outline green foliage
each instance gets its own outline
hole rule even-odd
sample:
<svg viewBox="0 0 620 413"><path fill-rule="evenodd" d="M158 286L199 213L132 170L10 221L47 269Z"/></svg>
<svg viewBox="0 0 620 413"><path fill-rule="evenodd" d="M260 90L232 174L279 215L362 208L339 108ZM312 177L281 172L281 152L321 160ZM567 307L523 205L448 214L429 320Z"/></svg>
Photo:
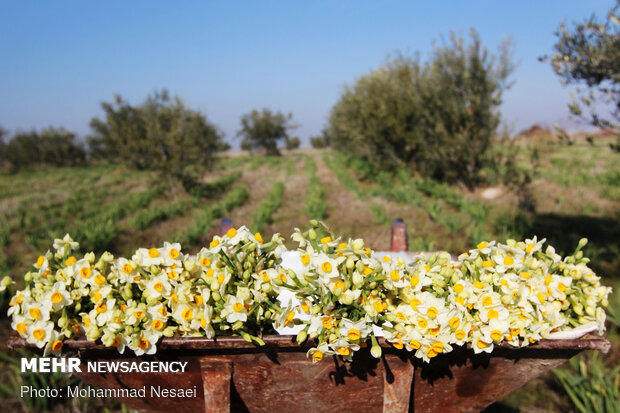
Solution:
<svg viewBox="0 0 620 413"><path fill-rule="evenodd" d="M190 248L196 245L201 238L206 235L214 219L221 217L228 212L244 203L249 195L249 189L245 186L239 186L228 191L225 196L216 203L211 205L207 205L195 221L192 222L191 226L182 233L173 238L182 244L183 248Z"/></svg>
<svg viewBox="0 0 620 413"><path fill-rule="evenodd" d="M306 171L309 176L309 184L307 188L306 200L304 207L306 213L310 218L319 220L325 218L326 214L327 206L324 201L325 191L317 175L317 169L314 157L310 156L306 158L305 166Z"/></svg>
<svg viewBox="0 0 620 413"><path fill-rule="evenodd" d="M501 102L501 94L509 86L506 82L514 67L511 61L511 48L509 42L504 42L497 57L490 55L482 45L476 32L472 30L470 44L465 44L462 38L452 35L451 44L435 47L431 60L423 64L414 58L399 56L367 75L363 76L351 87L347 87L330 114L329 134L332 145L336 148L369 160L382 169L393 169L403 164L412 165L423 175L446 181L460 181L471 186L480 180L479 171L495 161L489 151L500 119L497 109Z"/></svg>
<svg viewBox="0 0 620 413"><path fill-rule="evenodd" d="M226 191L230 186L240 178L242 172L235 172L224 176L211 182L203 183L196 183L190 191L191 195L197 198L213 198L218 196L222 193Z"/></svg>
<svg viewBox="0 0 620 413"><path fill-rule="evenodd" d="M184 214L191 204L188 200L179 200L172 203L156 208L151 208L137 213L132 220L131 224L135 229L144 230L157 222L164 221L170 218Z"/></svg>
<svg viewBox="0 0 620 413"><path fill-rule="evenodd" d="M604 413L620 412L620 391L620 365L609 369L596 352L589 357L575 357L570 360L568 369L557 369L553 371L577 410L583 413L599 412Z"/></svg>
<svg viewBox="0 0 620 413"><path fill-rule="evenodd" d="M293 138L288 138L286 141L286 148L287 150L291 150L298 149L300 146L301 142L299 138L297 137L291 137Z"/></svg>
<svg viewBox="0 0 620 413"><path fill-rule="evenodd" d="M88 140L93 157L121 163L133 168L157 170L182 180L185 187L190 187L201 174L212 165L216 151L221 149L221 134L214 125L208 122L205 116L199 112L186 108L178 97L171 99L166 90L148 97L140 106L132 106L117 95L113 103L105 102L101 104L105 114L103 120L94 117L90 123L94 133Z"/></svg>
<svg viewBox="0 0 620 413"><path fill-rule="evenodd" d="M273 215L282 203L285 187L282 182L276 182L264 201L258 206L253 215L253 222L251 228L255 231L261 232L266 225L273 223Z"/></svg>
<svg viewBox="0 0 620 413"><path fill-rule="evenodd" d="M290 139L288 134L289 130L296 127L290 123L292 118L292 114L285 115L280 112L274 113L269 109L263 108L260 112L255 109L241 117L241 128L237 135L243 138L241 145L242 149L246 150L259 149L264 149L267 155L279 155L278 142L282 140L287 141Z"/></svg>
<svg viewBox="0 0 620 413"><path fill-rule="evenodd" d="M52 127L49 127L38 132L34 130L27 132L17 132L6 144L0 135L0 154L2 161L6 162L14 172L22 168L45 165L54 166L70 166L81 165L86 162L86 153L81 143L77 142L75 134L62 128L57 129Z"/></svg>
<svg viewBox="0 0 620 413"><path fill-rule="evenodd" d="M314 136L316 137L311 137L310 140L312 147L316 149L326 148L326 147L330 146L329 139L324 136Z"/></svg>
<svg viewBox="0 0 620 413"><path fill-rule="evenodd" d="M556 32L557 41L554 46L555 50L551 58L546 56L540 59L550 62L554 71L565 84L585 85L588 89L578 91L579 97L569 104L569 109L573 115L586 119L594 126L605 128L618 128L620 119L620 78L618 70L620 66L620 2L616 2L615 6L609 11L605 22L600 22L594 15L580 23L575 23L569 29L564 22ZM613 105L612 111L609 117L601 115L597 101ZM590 114L584 114L584 109L588 110Z"/></svg>

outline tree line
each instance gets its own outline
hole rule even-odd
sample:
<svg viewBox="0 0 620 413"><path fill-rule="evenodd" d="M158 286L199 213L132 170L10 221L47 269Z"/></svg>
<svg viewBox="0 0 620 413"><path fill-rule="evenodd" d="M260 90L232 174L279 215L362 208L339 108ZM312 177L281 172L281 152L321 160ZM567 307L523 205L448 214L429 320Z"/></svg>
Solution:
<svg viewBox="0 0 620 413"><path fill-rule="evenodd" d="M327 125L320 136L311 137L310 142L314 148L331 147L367 161L380 170L395 170L404 166L422 176L473 186L485 181L488 171L507 169L496 150L502 93L512 85L510 77L514 70L513 49L509 41L502 42L496 54L489 52L483 45L478 34L473 29L468 39L452 34L447 42L435 44L429 58L423 62L418 55L398 55L346 87L330 112ZM93 161L120 163L132 168L161 170L182 182L189 190L201 175L212 166L217 153L229 149L222 132L204 114L189 108L177 97L164 90L147 97L140 105L131 105L120 96L101 104L105 116L91 120L92 134L82 144L75 134L64 129L49 128L39 131L17 132L9 140L6 131L0 129L0 163L12 170L35 165L71 166ZM556 52L551 58L543 57L566 84L583 83L616 105L610 119L603 119L593 111L591 121L597 127L618 128L618 57L620 53L618 5L609 12L607 23L601 23L592 18L570 30L563 24L557 32ZM243 150L263 149L267 155L278 155L282 146L291 149L299 147L301 140L290 132L297 127L292 115L264 108L253 110L241 117L238 136ZM584 114L578 103L572 103L570 109L576 115ZM592 108L591 93L579 103Z"/></svg>

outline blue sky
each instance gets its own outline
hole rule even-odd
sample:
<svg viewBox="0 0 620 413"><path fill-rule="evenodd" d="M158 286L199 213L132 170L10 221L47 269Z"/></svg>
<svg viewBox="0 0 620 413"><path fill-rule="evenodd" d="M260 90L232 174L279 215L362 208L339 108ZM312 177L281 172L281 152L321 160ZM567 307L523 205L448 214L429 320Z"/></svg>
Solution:
<svg viewBox="0 0 620 413"><path fill-rule="evenodd" d="M397 51L418 52L427 57L432 43L454 30L466 35L472 27L478 31L485 46L494 52L504 37L512 37L519 66L513 76L514 86L505 93L501 109L507 123L516 131L536 123L548 125L556 121L567 125L569 90L563 87L548 65L536 61L539 56L551 52L555 39L553 34L562 20L581 20L595 12L601 18L612 5L612 1L547 0L543 1L348 1L263 1L248 2L137 1L125 2L22 1L0 2L0 126L12 131L61 125L82 135L88 134L90 118L101 115L100 102L112 100L115 93L138 105L149 94L164 87L179 95L189 107L200 110L232 140L238 130L240 116L254 108L266 107L292 113L300 126L294 133L305 142L310 136L318 134L326 123L329 110L338 99L344 86L385 62L387 54Z"/></svg>

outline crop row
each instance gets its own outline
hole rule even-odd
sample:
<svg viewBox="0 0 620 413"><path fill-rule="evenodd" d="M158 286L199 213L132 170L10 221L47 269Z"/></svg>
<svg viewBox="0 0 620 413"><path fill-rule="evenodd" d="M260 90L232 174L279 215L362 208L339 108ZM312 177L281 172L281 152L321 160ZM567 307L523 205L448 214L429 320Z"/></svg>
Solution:
<svg viewBox="0 0 620 413"><path fill-rule="evenodd" d="M308 156L305 161L305 168L309 178L309 186L308 184L304 209L308 216L314 219L322 219L325 217L327 206L324 201L325 191L317 175L317 168L315 160L313 156Z"/></svg>
<svg viewBox="0 0 620 413"><path fill-rule="evenodd" d="M177 235L173 239L181 243L184 248L190 248L195 247L203 235L206 235L214 220L222 216L233 209L243 204L249 195L249 189L245 186L239 186L233 188L227 192L225 196L216 202L215 204L207 205L195 221L184 232Z"/></svg>
<svg viewBox="0 0 620 413"><path fill-rule="evenodd" d="M273 222L273 215L280 206L282 202L285 188L284 184L281 182L276 182L263 202L258 206L253 215L253 222L251 226L252 229L259 232L263 230L265 226Z"/></svg>

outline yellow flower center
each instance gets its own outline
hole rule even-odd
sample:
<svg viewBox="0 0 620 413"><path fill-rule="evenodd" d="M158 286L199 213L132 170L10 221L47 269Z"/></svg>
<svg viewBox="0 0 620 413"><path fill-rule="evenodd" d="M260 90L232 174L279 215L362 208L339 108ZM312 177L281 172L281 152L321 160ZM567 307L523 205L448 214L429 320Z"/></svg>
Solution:
<svg viewBox="0 0 620 413"><path fill-rule="evenodd" d="M218 239L213 239L210 244L211 248L214 248L218 246L220 242L219 241Z"/></svg>
<svg viewBox="0 0 620 413"><path fill-rule="evenodd" d="M134 315L137 319L141 319L144 318L145 314L144 312L140 311L136 311L135 310Z"/></svg>
<svg viewBox="0 0 620 413"><path fill-rule="evenodd" d="M370 275L373 271L370 267L366 266L365 267L363 272L365 276L366 276Z"/></svg>
<svg viewBox="0 0 620 413"><path fill-rule="evenodd" d="M29 314L33 319L37 319L41 317L41 311L37 308L30 308L29 310Z"/></svg>
<svg viewBox="0 0 620 413"><path fill-rule="evenodd" d="M415 287L419 282L419 278L417 276L413 275L410 280L410 282L411 286Z"/></svg>
<svg viewBox="0 0 620 413"><path fill-rule="evenodd" d="M358 340L361 338L361 332L355 329L350 329L347 335L348 338L353 341Z"/></svg>
<svg viewBox="0 0 620 413"><path fill-rule="evenodd" d="M477 344L479 348L484 348L488 347L489 344L488 344L480 339L479 338Z"/></svg>
<svg viewBox="0 0 620 413"><path fill-rule="evenodd" d="M557 287L560 292L564 292L567 288L566 285L561 282L559 282Z"/></svg>
<svg viewBox="0 0 620 413"><path fill-rule="evenodd" d="M489 306L493 304L493 301L491 297L487 296L485 296L482 301L482 304L485 306Z"/></svg>
<svg viewBox="0 0 620 413"><path fill-rule="evenodd" d="M306 302L302 302L301 307L303 311L307 313L308 312L310 311L310 307L308 303Z"/></svg>
<svg viewBox="0 0 620 413"><path fill-rule="evenodd" d="M375 309L378 313L382 311L383 311L383 306L381 302L379 301L375 301L373 304L373 305Z"/></svg>
<svg viewBox="0 0 620 413"><path fill-rule="evenodd" d="M449 324L451 328L456 329L460 324L460 319L457 317L453 317L449 320Z"/></svg>
<svg viewBox="0 0 620 413"><path fill-rule="evenodd" d="M498 318L499 314L495 309L490 309L487 314L488 319L491 319Z"/></svg>
<svg viewBox="0 0 620 413"><path fill-rule="evenodd" d="M382 260L385 262L391 262L391 258L388 256L383 256Z"/></svg>
<svg viewBox="0 0 620 413"><path fill-rule="evenodd" d="M254 234L254 236L257 242L262 244L264 242L262 237L260 233L258 232Z"/></svg>
<svg viewBox="0 0 620 413"><path fill-rule="evenodd" d="M90 267L83 267L80 271L81 274L83 278L90 278L92 274L92 271Z"/></svg>
<svg viewBox="0 0 620 413"><path fill-rule="evenodd" d="M418 326L423 329L425 329L427 327L428 323L426 319L421 318L421 319L418 320Z"/></svg>
<svg viewBox="0 0 620 413"><path fill-rule="evenodd" d="M486 241L484 241L477 244L477 248L479 249L483 249L488 245Z"/></svg>
<svg viewBox="0 0 620 413"><path fill-rule="evenodd" d="M457 330L455 333L455 337L459 340L461 340L465 338L466 334L464 330Z"/></svg>
<svg viewBox="0 0 620 413"><path fill-rule="evenodd" d="M531 244L526 246L525 251L527 254L531 253L532 249L533 251L534 245Z"/></svg>
<svg viewBox="0 0 620 413"><path fill-rule="evenodd" d="M127 263L125 263L122 268L123 272L127 274L130 274L133 270L133 266L131 264Z"/></svg>
<svg viewBox="0 0 620 413"><path fill-rule="evenodd" d="M552 278L551 275L547 274L545 277L545 284L548 285L552 282Z"/></svg>
<svg viewBox="0 0 620 413"><path fill-rule="evenodd" d="M53 303L57 303L56 304L61 302L63 297L62 298L62 294L59 292L57 291L53 293L50 298Z"/></svg>
<svg viewBox="0 0 620 413"><path fill-rule="evenodd" d="M332 318L330 317L324 317L322 320L322 324L324 328L329 329L333 328L334 326L334 322Z"/></svg>
<svg viewBox="0 0 620 413"><path fill-rule="evenodd" d="M326 237L321 238L320 242L322 243L320 244L325 244L331 242L332 240L330 236L326 236Z"/></svg>
<svg viewBox="0 0 620 413"><path fill-rule="evenodd" d="M101 314L101 313L105 313L107 310L107 305L103 303L96 307L96 311Z"/></svg>
<svg viewBox="0 0 620 413"><path fill-rule="evenodd" d="M434 328L429 329L429 331L433 336L437 336L438 335L440 331L440 327L439 326Z"/></svg>
<svg viewBox="0 0 620 413"><path fill-rule="evenodd" d="M173 248L171 248L169 252L169 257L173 259L177 259L179 257L180 253L177 249Z"/></svg>
<svg viewBox="0 0 620 413"><path fill-rule="evenodd" d="M540 302L541 303L542 303L546 300L545 299L544 295L540 292L539 291L536 295L536 296Z"/></svg>
<svg viewBox="0 0 620 413"><path fill-rule="evenodd" d="M497 330L493 330L490 335L493 340L497 341L501 340L502 336L502 335L501 331Z"/></svg>
<svg viewBox="0 0 620 413"><path fill-rule="evenodd" d="M414 339L409 342L410 347L415 350L419 349L421 347L421 343L418 341Z"/></svg>
<svg viewBox="0 0 620 413"><path fill-rule="evenodd" d="M202 306L204 302L203 297L200 295L196 295L194 298L195 303L199 306Z"/></svg>
<svg viewBox="0 0 620 413"><path fill-rule="evenodd" d="M301 256L301 258L302 264L307 265L310 263L310 256L307 254L305 254Z"/></svg>
<svg viewBox="0 0 620 413"><path fill-rule="evenodd" d="M509 256L507 257L505 257L503 261L504 263L504 265L513 265L514 263L514 258Z"/></svg>
<svg viewBox="0 0 620 413"><path fill-rule="evenodd" d="M233 310L236 312L241 312L244 308L244 307L243 303L238 302L233 305Z"/></svg>
<svg viewBox="0 0 620 413"><path fill-rule="evenodd" d="M217 282L220 284L224 283L225 279L225 275L224 274L220 274L217 279Z"/></svg>
<svg viewBox="0 0 620 413"><path fill-rule="evenodd" d="M286 283L287 282L287 278L285 274L281 273L277 276L282 282Z"/></svg>
<svg viewBox="0 0 620 413"><path fill-rule="evenodd" d="M145 338L140 338L139 343L139 348L143 350L149 349L148 348L150 344L149 341Z"/></svg>
<svg viewBox="0 0 620 413"><path fill-rule="evenodd" d="M400 320L404 321L406 318L407 317L403 313L399 311L399 312L396 313L396 315Z"/></svg>
<svg viewBox="0 0 620 413"><path fill-rule="evenodd" d="M350 353L350 349L347 347L339 347L338 349L338 353L343 356L348 356Z"/></svg>
<svg viewBox="0 0 620 413"><path fill-rule="evenodd" d="M20 334L25 334L27 329L25 323L18 323L16 326L16 331Z"/></svg>
<svg viewBox="0 0 620 413"><path fill-rule="evenodd" d="M415 298L410 301L410 306L411 306L413 310L417 310L417 306L421 304L421 300Z"/></svg>
<svg viewBox="0 0 620 413"><path fill-rule="evenodd" d="M182 312L182 316L186 321L191 319L193 315L193 313L192 309L188 308Z"/></svg>
<svg viewBox="0 0 620 413"><path fill-rule="evenodd" d="M66 265L69 266L73 265L76 261L76 258L74 256L69 256L65 262Z"/></svg>
<svg viewBox="0 0 620 413"><path fill-rule="evenodd" d="M106 281L106 279L103 275L99 274L95 277L95 282L99 285L101 285L105 283Z"/></svg>
<svg viewBox="0 0 620 413"><path fill-rule="evenodd" d="M204 256L201 260L201 265L202 265L206 267L208 267L211 263L209 259L205 257Z"/></svg>
<svg viewBox="0 0 620 413"><path fill-rule="evenodd" d="M476 281L473 283L474 285L477 289L481 289L484 288L484 284L483 283L479 281Z"/></svg>
<svg viewBox="0 0 620 413"><path fill-rule="evenodd" d="M488 260L484 260L486 261L483 261L482 265L484 268L488 268L493 266L493 265L492 261Z"/></svg>
<svg viewBox="0 0 620 413"><path fill-rule="evenodd" d="M530 276L528 272L526 271L522 272L520 272L519 276L524 279L526 280L530 279Z"/></svg>
<svg viewBox="0 0 620 413"><path fill-rule="evenodd" d="M45 257L43 256L39 256L37 260L36 265L39 267L43 266L45 262Z"/></svg>
<svg viewBox="0 0 620 413"><path fill-rule="evenodd" d="M390 277L392 281L398 281L400 277L398 270L392 270L390 273Z"/></svg>
<svg viewBox="0 0 620 413"><path fill-rule="evenodd" d="M63 346L63 342L59 340L57 340L52 343L51 347L53 351L57 351L61 350Z"/></svg>
<svg viewBox="0 0 620 413"><path fill-rule="evenodd" d="M37 329L33 331L33 337L37 340L43 340L46 336L46 334L44 330L42 329Z"/></svg>
<svg viewBox="0 0 620 413"><path fill-rule="evenodd" d="M401 339L400 341L399 339L399 341L392 343L393 347L395 347L397 349L402 349L404 346Z"/></svg>
<svg viewBox="0 0 620 413"><path fill-rule="evenodd" d="M160 282L158 282L154 284L153 288L155 291L160 292L162 291L164 287L162 283Z"/></svg>
<svg viewBox="0 0 620 413"><path fill-rule="evenodd" d="M463 285L461 284L455 284L453 288L453 289L457 294L462 292L464 289Z"/></svg>
<svg viewBox="0 0 620 413"><path fill-rule="evenodd" d="M167 313L166 309L163 305L158 311L158 313L162 315L163 316L165 316Z"/></svg>
<svg viewBox="0 0 620 413"><path fill-rule="evenodd" d="M324 272L328 273L332 271L332 265L328 262L324 262L321 267Z"/></svg>
<svg viewBox="0 0 620 413"><path fill-rule="evenodd" d="M317 350L312 354L312 356L313 360L317 361L317 362L322 360L323 358L323 353L321 351Z"/></svg>
<svg viewBox="0 0 620 413"><path fill-rule="evenodd" d="M237 234L237 230L235 228L231 228L227 231L226 235L228 238L232 238Z"/></svg>
<svg viewBox="0 0 620 413"><path fill-rule="evenodd" d="M520 328L511 328L510 330L510 334L515 336L520 334L521 331Z"/></svg>
<svg viewBox="0 0 620 413"><path fill-rule="evenodd" d="M285 323L285 325L293 322L295 315L295 313L293 312L289 312L287 315Z"/></svg>
<svg viewBox="0 0 620 413"><path fill-rule="evenodd" d="M156 248L150 248L148 251L148 253L149 257L154 258L160 257L159 256L159 250Z"/></svg>
<svg viewBox="0 0 620 413"><path fill-rule="evenodd" d="M427 311L427 316L431 318L435 318L437 316L438 312L438 310L434 307L429 307L429 308Z"/></svg>

